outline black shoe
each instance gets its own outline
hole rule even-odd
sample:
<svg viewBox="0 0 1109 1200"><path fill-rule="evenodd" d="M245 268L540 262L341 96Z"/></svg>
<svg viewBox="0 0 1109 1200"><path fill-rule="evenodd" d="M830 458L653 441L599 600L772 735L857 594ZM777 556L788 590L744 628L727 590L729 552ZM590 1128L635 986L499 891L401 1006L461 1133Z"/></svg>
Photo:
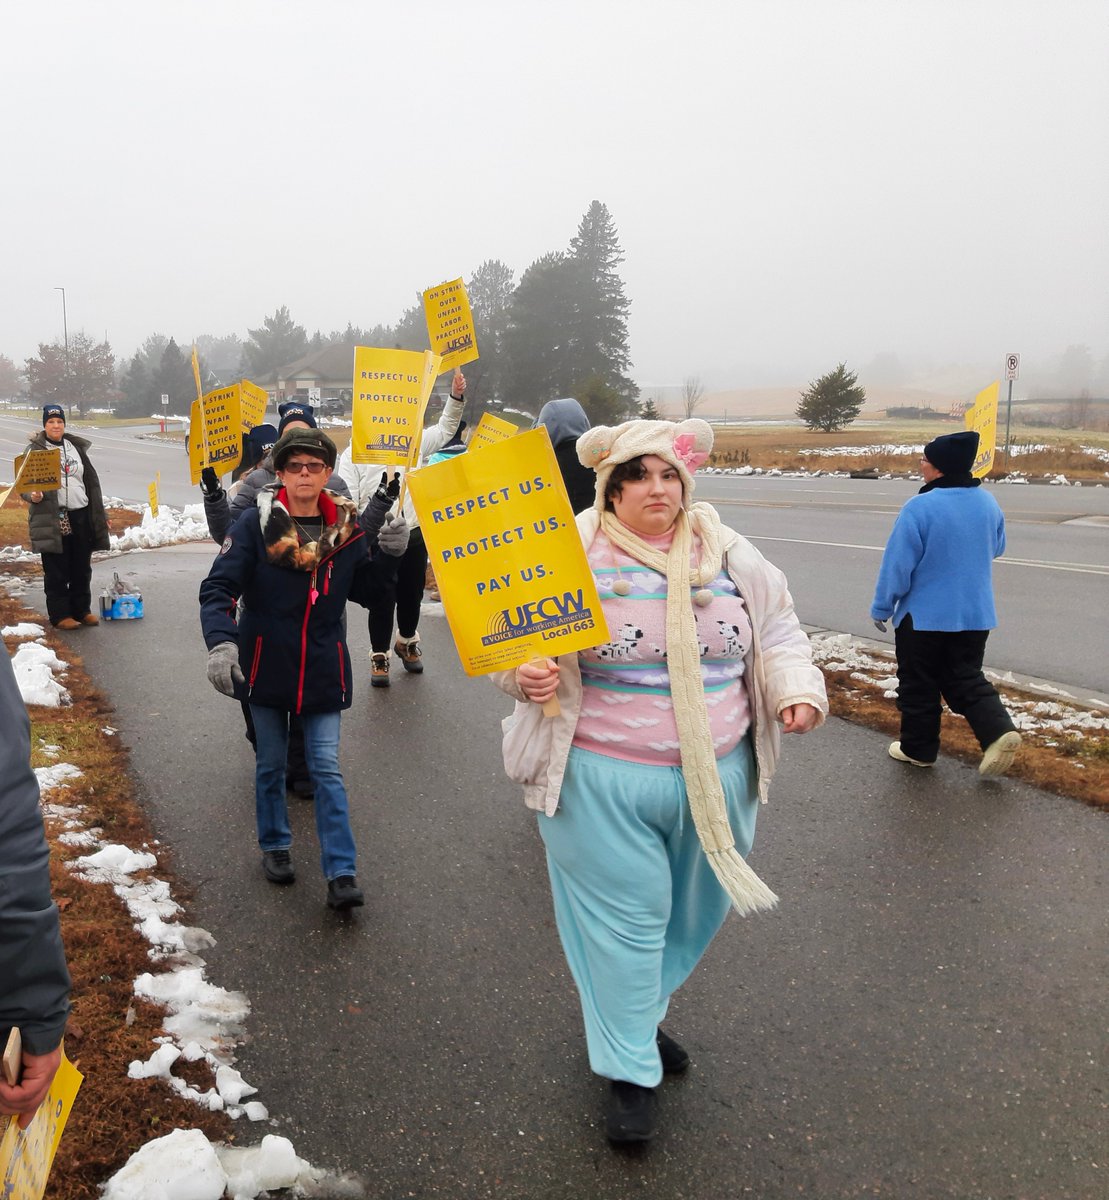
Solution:
<svg viewBox="0 0 1109 1200"><path fill-rule="evenodd" d="M291 855L288 849L263 851L262 859L263 871L268 880L278 885L292 884L295 880L295 873L291 860Z"/></svg>
<svg viewBox="0 0 1109 1200"><path fill-rule="evenodd" d="M286 790L299 798L309 800L314 799L314 784L310 778L288 778L286 782Z"/></svg>
<svg viewBox="0 0 1109 1200"><path fill-rule="evenodd" d="M662 1068L665 1073L674 1074L685 1072L690 1064L690 1057L684 1048L660 1028L657 1030L656 1041L660 1055Z"/></svg>
<svg viewBox="0 0 1109 1200"><path fill-rule="evenodd" d="M357 884L355 877L350 875L344 875L329 881L328 886L327 904L331 909L342 910L365 905L363 893Z"/></svg>
<svg viewBox="0 0 1109 1200"><path fill-rule="evenodd" d="M628 1082L615 1080L610 1082L610 1092L605 1115L606 1135L609 1141L616 1143L630 1143L649 1141L655 1134L654 1112L655 1089Z"/></svg>

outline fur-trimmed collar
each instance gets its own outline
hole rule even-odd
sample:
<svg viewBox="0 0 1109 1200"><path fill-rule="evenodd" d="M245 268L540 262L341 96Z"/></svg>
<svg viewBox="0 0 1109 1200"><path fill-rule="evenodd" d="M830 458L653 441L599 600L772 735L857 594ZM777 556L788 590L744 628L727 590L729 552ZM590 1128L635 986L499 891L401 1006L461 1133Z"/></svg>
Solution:
<svg viewBox="0 0 1109 1200"><path fill-rule="evenodd" d="M91 444L89 440L78 435L65 431L63 435L63 440L68 442L80 451L85 451ZM59 444L50 441L47 437L44 429L37 432L30 437L29 442L39 448L54 448Z"/></svg>
<svg viewBox="0 0 1109 1200"><path fill-rule="evenodd" d="M310 572L354 535L362 535L353 501L325 489L320 493L319 505L325 522L319 540L300 546L297 529L286 505L286 491L277 483L259 491L256 499L267 557L271 563L292 569Z"/></svg>

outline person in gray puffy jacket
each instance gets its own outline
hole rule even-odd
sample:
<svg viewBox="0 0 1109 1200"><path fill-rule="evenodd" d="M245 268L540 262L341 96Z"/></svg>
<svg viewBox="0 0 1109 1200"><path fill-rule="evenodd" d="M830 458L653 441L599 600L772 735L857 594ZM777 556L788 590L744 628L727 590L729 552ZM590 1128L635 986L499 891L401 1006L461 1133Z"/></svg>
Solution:
<svg viewBox="0 0 1109 1200"><path fill-rule="evenodd" d="M19 1028L22 1038L21 1077L16 1085L7 1084L0 1075L0 1115L19 1115L21 1127L27 1127L46 1094L61 1060L61 1043L69 1010L70 981L62 944L58 909L51 899L48 857L37 779L30 765L30 731L28 715L7 652L0 654L0 768L0 998L0 1049L6 1044L12 1028Z"/></svg>

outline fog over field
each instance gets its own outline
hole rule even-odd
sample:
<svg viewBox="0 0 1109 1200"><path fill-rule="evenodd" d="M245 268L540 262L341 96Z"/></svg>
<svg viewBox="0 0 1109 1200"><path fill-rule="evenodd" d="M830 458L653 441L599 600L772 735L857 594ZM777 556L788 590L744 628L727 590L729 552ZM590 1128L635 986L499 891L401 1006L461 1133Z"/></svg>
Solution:
<svg viewBox="0 0 1109 1200"><path fill-rule="evenodd" d="M70 333L82 329L127 359L155 331L186 344L199 335L245 334L283 304L309 333L395 322L419 290L498 258L519 275L542 254L565 248L592 199L609 207L623 248L633 377L646 396L698 375L708 390L798 387L845 360L866 386L958 396L999 376L1007 352L1023 354L1018 393L1109 388L1109 13L1103 0L687 0L570 0L531 6L511 0L383 5L344 0L55 1L4 5L0 20L5 62L0 77L6 163L0 267L0 353L19 363L63 334L62 287Z"/></svg>

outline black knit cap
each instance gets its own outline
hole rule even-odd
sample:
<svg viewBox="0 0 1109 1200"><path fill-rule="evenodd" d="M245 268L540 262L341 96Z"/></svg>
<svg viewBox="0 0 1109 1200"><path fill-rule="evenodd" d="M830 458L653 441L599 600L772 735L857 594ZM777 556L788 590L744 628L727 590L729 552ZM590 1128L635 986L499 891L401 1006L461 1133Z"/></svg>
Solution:
<svg viewBox="0 0 1109 1200"><path fill-rule="evenodd" d="M44 428L47 421L53 418L60 418L64 423L66 419L65 412L62 406L49 403L43 406L43 413L42 420Z"/></svg>
<svg viewBox="0 0 1109 1200"><path fill-rule="evenodd" d="M335 445L327 435L318 429L297 427L289 430L280 437L273 450L273 464L275 470L282 470L288 458L296 451L305 452L324 459L330 470L334 470L337 457L337 451Z"/></svg>
<svg viewBox="0 0 1109 1200"><path fill-rule="evenodd" d="M969 473L973 467L979 446L979 432L971 430L966 430L961 432L940 436L925 445L923 453L928 462L945 475L956 475Z"/></svg>
<svg viewBox="0 0 1109 1200"><path fill-rule="evenodd" d="M287 426L291 422L303 422L311 427L316 428L317 424L313 411L308 405L294 402L286 402L279 407L279 418L278 433L279 437L283 435Z"/></svg>

